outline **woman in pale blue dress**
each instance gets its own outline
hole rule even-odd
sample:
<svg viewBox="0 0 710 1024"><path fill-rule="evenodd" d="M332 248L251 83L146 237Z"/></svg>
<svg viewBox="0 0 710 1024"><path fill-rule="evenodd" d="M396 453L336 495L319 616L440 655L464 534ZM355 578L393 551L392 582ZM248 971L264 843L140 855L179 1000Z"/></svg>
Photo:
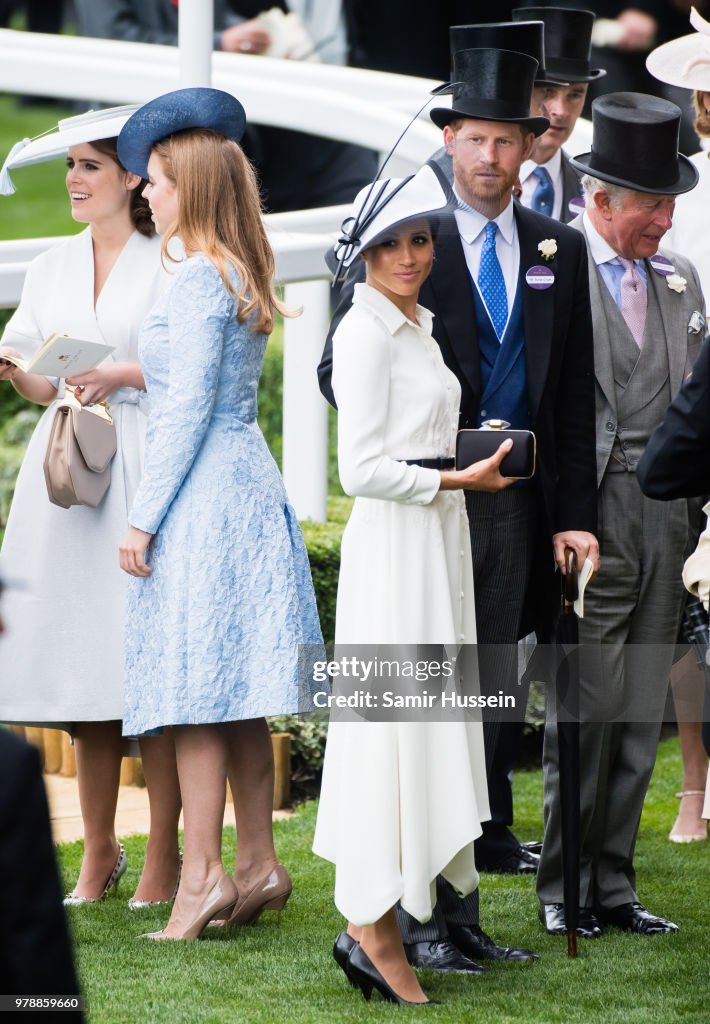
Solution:
<svg viewBox="0 0 710 1024"><path fill-rule="evenodd" d="M119 152L128 167L142 167L149 182L146 193L163 245L179 234L186 252L170 290L145 321L139 348L150 404L143 477L129 516L130 530L121 547L121 567L132 575L128 604L124 731L133 735L173 726L185 815L183 874L173 912L165 929L149 937L162 939L197 938L210 919L222 917L234 925L251 923L263 909L281 909L292 891L288 873L277 861L272 839L273 757L265 716L298 711L299 650L322 640L305 546L279 474L256 421L256 394L266 342L278 304L273 294L273 257L263 228L255 175L236 142L244 128L244 111L234 97L212 89L186 89L157 98L134 114L119 137ZM227 775L233 788L239 847L234 880L222 870L221 833Z"/></svg>

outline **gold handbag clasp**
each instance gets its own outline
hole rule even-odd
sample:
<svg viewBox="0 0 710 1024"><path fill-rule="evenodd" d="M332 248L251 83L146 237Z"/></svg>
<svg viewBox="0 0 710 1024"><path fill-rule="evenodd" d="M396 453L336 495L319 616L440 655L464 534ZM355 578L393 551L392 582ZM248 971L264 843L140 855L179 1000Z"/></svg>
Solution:
<svg viewBox="0 0 710 1024"><path fill-rule="evenodd" d="M82 411L86 411L98 416L105 420L111 425L113 425L113 418L110 413L108 404L104 401L97 403L93 403L89 405L83 405L78 399L75 390L71 387L65 384L65 396L70 395L78 408Z"/></svg>
<svg viewBox="0 0 710 1024"><path fill-rule="evenodd" d="M490 419L483 422L480 429L487 430L505 430L510 429L511 425L509 422L503 419Z"/></svg>

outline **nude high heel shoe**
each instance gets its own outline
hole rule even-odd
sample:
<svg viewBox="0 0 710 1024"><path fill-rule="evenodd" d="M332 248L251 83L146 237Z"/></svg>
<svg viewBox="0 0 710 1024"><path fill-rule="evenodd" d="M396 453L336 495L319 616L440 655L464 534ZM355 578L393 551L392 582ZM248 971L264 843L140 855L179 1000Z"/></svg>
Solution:
<svg viewBox="0 0 710 1024"><path fill-rule="evenodd" d="M259 880L246 895L240 896L235 907L226 923L228 928L248 925L254 923L264 910L282 910L286 903L292 891L292 881L287 871L283 865L279 864Z"/></svg>
<svg viewBox="0 0 710 1024"><path fill-rule="evenodd" d="M98 897L81 897L76 895L74 890L65 896L63 902L65 906L76 906L97 903L103 900L108 894L111 888L117 891L119 882L127 868L127 858L123 845L119 843L119 853L115 864L104 886L102 891Z"/></svg>
<svg viewBox="0 0 710 1024"><path fill-rule="evenodd" d="M191 923L182 934L174 935L169 935L163 930L144 934L139 937L158 941L169 940L197 940L211 919L224 915L230 911L238 899L238 893L232 878L225 873L209 891L199 911Z"/></svg>

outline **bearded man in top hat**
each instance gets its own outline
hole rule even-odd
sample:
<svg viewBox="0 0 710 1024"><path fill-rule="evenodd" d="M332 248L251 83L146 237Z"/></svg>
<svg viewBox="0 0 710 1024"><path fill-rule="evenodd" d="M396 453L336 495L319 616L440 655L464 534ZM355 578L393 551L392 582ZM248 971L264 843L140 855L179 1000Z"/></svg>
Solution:
<svg viewBox="0 0 710 1024"><path fill-rule="evenodd" d="M460 427L477 428L491 418L505 419L514 427L533 429L537 439L537 467L533 479L497 493L466 492L473 551L479 654L488 649L488 665L481 663L482 688L491 680L496 691L501 677L517 679L517 640L534 629L548 633L558 605L554 566L563 564L565 545L597 564L594 446L593 356L586 253L582 237L568 228L513 203L512 195L522 162L530 155L535 138L549 127L546 118L530 116L530 99L538 61L525 54L499 49L467 49L454 54L452 105L431 110L431 118L444 132L445 149L430 162L443 181L452 181L456 212L442 218L437 236L434 269L420 291L420 302L434 313L433 333L446 362L461 382ZM536 957L527 950L498 945L479 927L477 894L462 901L442 878L437 881L438 907L426 926L398 910L406 952L413 965L477 973L476 959L522 961ZM319 369L320 388L330 402L331 341L329 337ZM494 752L500 721L484 721L487 766ZM355 277L351 275L343 290L330 335L350 304ZM541 268L545 287L535 287Z"/></svg>
<svg viewBox="0 0 710 1024"><path fill-rule="evenodd" d="M684 595L681 573L689 531L686 501L660 503L642 495L635 471L646 444L695 361L705 332L704 302L696 270L684 257L658 249L671 223L676 196L695 187L698 169L677 151L681 110L668 101L636 93L613 93L593 102L593 150L572 160L583 176L586 211L570 225L584 237L589 252L589 279L594 321L598 502L602 572L587 586L580 628L580 656L581 868L579 935L598 938L604 924L645 935L676 931L676 924L648 912L638 900L633 855L643 804L653 768ZM544 752L546 829L537 882L542 921L550 934L564 931L557 736L554 721L548 721Z"/></svg>
<svg viewBox="0 0 710 1024"><path fill-rule="evenodd" d="M522 203L538 212L565 222L575 216L569 203L574 200L582 206L580 176L559 148L571 132L581 109L587 89L586 81L603 76L604 71L591 71L589 63L590 38L594 15L589 12L554 8L515 9L516 21L450 26L449 36L452 64L456 52L463 49L492 47L527 54L538 62L532 95L530 115L544 115L554 119L549 128L536 138L532 154L521 166L520 179L524 182ZM479 870L497 873L536 874L541 843L520 844L512 830L514 815L512 781L523 733L523 723L529 688L529 678L526 672L516 691L518 720L502 722L487 767L491 819L483 824L483 833L475 843L476 861ZM496 682L505 690L511 690L516 680L514 665L500 664L485 668L492 688ZM551 137L556 148L548 167L537 167L538 147L548 145ZM560 82L562 70L581 80L574 84ZM543 97L552 97L550 112L542 109ZM549 181L549 191L535 175L535 170ZM449 161L441 165L452 177L454 172ZM481 649L481 658L485 661L489 653L495 658L495 652Z"/></svg>
<svg viewBox="0 0 710 1024"><path fill-rule="evenodd" d="M595 16L592 11L558 7L533 6L513 9L512 16L517 23L540 19L544 25L544 75L538 74L533 92L531 111L546 116L551 125L536 141L532 154L522 165L520 175L522 190L520 201L527 207L567 224L585 208L581 196L580 177L562 147L571 136L585 103L589 83L597 81L606 74L605 70L591 67L590 61L592 32Z"/></svg>

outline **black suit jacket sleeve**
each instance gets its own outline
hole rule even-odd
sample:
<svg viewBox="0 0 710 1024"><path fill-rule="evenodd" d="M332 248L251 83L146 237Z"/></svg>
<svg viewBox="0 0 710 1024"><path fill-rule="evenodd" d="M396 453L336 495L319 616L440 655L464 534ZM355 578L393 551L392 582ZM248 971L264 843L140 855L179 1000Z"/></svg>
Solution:
<svg viewBox="0 0 710 1024"><path fill-rule="evenodd" d="M636 474L642 490L649 498L666 500L710 494L710 338L706 338L689 380L682 387L669 407L663 421L651 437L637 468Z"/></svg>
<svg viewBox="0 0 710 1024"><path fill-rule="evenodd" d="M0 905L0 993L23 995L57 994L70 996L79 992L76 979L62 901L62 896L50 831L48 808L37 750L6 731L0 730ZM63 1012L61 1018L82 1019L81 1013Z"/></svg>
<svg viewBox="0 0 710 1024"><path fill-rule="evenodd" d="M355 284L365 280L365 265L361 259L356 259L349 271L340 291L338 303L332 317L322 356L317 371L320 391L326 399L333 407L337 408L332 389L331 379L332 371L332 343L333 335L340 322L351 307L353 298Z"/></svg>
<svg viewBox="0 0 710 1024"><path fill-rule="evenodd" d="M563 185L562 192L562 206L560 214L560 218L561 222L567 224L577 216L579 212L570 210L569 204L572 199L581 197L581 173L576 171L570 162L568 155L563 150L561 158L562 180Z"/></svg>

